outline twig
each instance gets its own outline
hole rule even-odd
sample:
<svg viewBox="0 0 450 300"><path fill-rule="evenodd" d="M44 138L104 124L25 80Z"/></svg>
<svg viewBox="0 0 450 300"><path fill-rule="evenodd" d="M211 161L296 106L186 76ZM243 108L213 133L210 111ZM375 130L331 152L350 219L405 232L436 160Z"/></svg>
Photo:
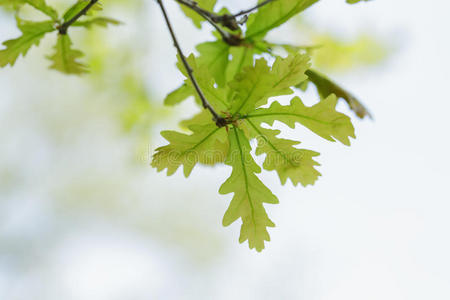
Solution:
<svg viewBox="0 0 450 300"><path fill-rule="evenodd" d="M204 109L208 109L212 115L214 121L219 128L227 125L227 120L219 116L209 103L204 95L197 82L193 74L193 71L186 59L179 44L171 24L164 6L161 0L157 0L158 3L161 9L166 23L173 41L174 45L176 48L184 66L188 74L188 76L201 100Z"/></svg>
<svg viewBox="0 0 450 300"><path fill-rule="evenodd" d="M242 15L245 15L271 2L276 1L274 0L266 0L251 8L246 10L244 10L236 14L235 14L231 16L235 18L240 16Z"/></svg>
<svg viewBox="0 0 450 300"><path fill-rule="evenodd" d="M90 1L82 10L69 20L65 22L60 26L58 30L60 34L67 34L67 31L69 27L81 17L87 13L98 1L99 0L90 0Z"/></svg>
<svg viewBox="0 0 450 300"><path fill-rule="evenodd" d="M228 44L233 46L237 46L241 44L242 40L240 36L232 34L226 31L216 24L220 24L232 30L238 30L239 28L236 23L235 19L228 15L221 16L214 13L201 8L197 4L197 3L191 0L175 0L180 4L185 6L193 10L211 24L219 33L224 41ZM232 18L235 22L230 22L232 21L224 18L228 18L228 17Z"/></svg>
<svg viewBox="0 0 450 300"><path fill-rule="evenodd" d="M239 29L238 24L241 22L236 21L236 18L240 16L245 15L267 4L277 0L267 0L260 3L253 7L246 10L243 10L238 13L234 14L229 14L219 15L213 12L204 9L198 6L197 2L190 0L176 0L177 2L186 6L193 10L203 17L207 17L215 23L218 23L234 31Z"/></svg>

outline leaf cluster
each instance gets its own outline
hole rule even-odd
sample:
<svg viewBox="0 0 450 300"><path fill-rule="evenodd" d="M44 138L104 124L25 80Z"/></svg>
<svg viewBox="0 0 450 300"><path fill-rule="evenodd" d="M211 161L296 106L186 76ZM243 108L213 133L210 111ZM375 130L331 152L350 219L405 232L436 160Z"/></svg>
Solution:
<svg viewBox="0 0 450 300"><path fill-rule="evenodd" d="M281 138L280 131L273 128L274 122L278 121L293 129L298 123L326 140L350 146L350 138L355 138L354 128L349 117L337 111L336 106L339 97L344 99L360 118L369 114L358 100L323 74L311 68L311 58L307 49L293 45L278 45L265 40L267 33L283 24L319 0L277 0L260 7L247 18L245 29L226 30L239 37L239 44L231 44L216 32L217 40L200 44L196 47L199 56L190 55L187 60L203 92L210 103L229 124L224 128L217 127L207 111L203 111L192 118L181 122L181 126L187 128L190 132L163 131L162 136L170 143L157 149L151 165L159 171L166 170L169 176L181 167L188 178L196 164L213 165L224 163L232 168L231 175L218 190L222 194L234 194L222 222L225 227L240 219L242 223L239 242L248 241L250 248L260 251L265 248L265 242L270 240L268 228L276 226L269 217L264 204L278 204L278 199L259 178L262 169L276 172L283 186L289 179L294 186L306 186L314 184L320 175L316 168L320 164L315 160L319 153L308 149L299 148L300 141ZM168 95L165 100L165 105L176 105L193 95L199 105L202 104L180 61L177 66L186 77L184 84ZM309 82L317 86L321 99L314 106L306 106L298 96L292 96L289 105L282 105L276 100L280 96L293 95L296 88L305 88ZM201 27L203 20L190 11L187 15L197 27ZM198 6L211 9L215 4L214 0L198 1ZM280 57L271 50L275 47L282 47L289 54L285 57ZM266 155L260 167L252 155L252 149L257 156ZM253 150L250 142L253 138L257 141ZM230 15L226 9L221 9L222 14Z"/></svg>
<svg viewBox="0 0 450 300"><path fill-rule="evenodd" d="M16 62L20 55L25 56L33 46L38 46L44 37L53 32L57 32L57 39L53 54L46 56L51 62L50 68L67 74L76 74L78 75L89 72L87 66L78 60L85 55L79 50L74 49L69 35L67 31L69 27L78 27L89 28L95 25L106 27L108 24L117 25L121 22L111 18L92 16L97 11L102 10L102 6L98 1L86 0L78 0L72 6L68 7L61 17L55 8L48 5L45 0L2 0L0 5L13 8L16 12L16 21L18 29L21 31L21 35L17 38L2 42L6 49L0 50L0 67L4 67L8 65L13 66ZM49 20L37 22L37 21L24 20L19 16L20 10L25 5L30 6L44 15ZM79 21L79 19L85 15L89 17L87 20Z"/></svg>
<svg viewBox="0 0 450 300"><path fill-rule="evenodd" d="M178 68L187 78L181 86L166 97L164 103L172 107L193 96L200 107L209 108L180 123L190 132L162 131L162 136L170 143L157 149L151 165L159 171L167 169L167 174L172 175L181 167L187 178L197 164L210 165L225 164L231 167L231 174L218 190L222 194L234 194L223 218L222 225L227 226L240 219L242 223L239 242L248 241L250 248L262 251L269 240L268 228L276 226L268 215L264 204L278 204L278 199L258 176L262 170L275 171L283 185L290 181L295 186L299 185L306 186L314 184L321 175L316 168L320 164L315 160L319 154L315 151L298 147L300 139L291 140L280 137L281 131L273 128L275 120L293 129L299 124L327 141L350 145L350 138L355 138L354 128L349 117L336 110L338 99L343 98L359 118L370 116L368 110L348 91L311 66L311 52L309 48L291 44L277 44L266 40L266 35L320 0L260 0L257 6L233 15L227 8L217 9L217 0L176 0L195 26L201 28L206 21L214 27L216 40L197 44L198 55L184 56L174 34L161 0L156 0L161 8L178 52ZM50 68L68 74L84 74L89 68L79 60L84 55L81 51L73 48L68 29L72 27L84 27L116 25L121 23L111 18L92 16L102 8L98 0L79 0L61 14L43 0L0 0L0 5L16 10L16 21L22 36L2 43L6 48L0 51L0 67L13 66L20 55L25 56L33 46L38 46L44 36L55 31L58 37L53 53L47 57L51 62ZM306 89L310 83L315 85L321 97L315 105L307 107L295 93L299 89ZM45 15L48 20L36 22L19 18L20 9L26 4ZM256 156L265 155L263 163L259 166L252 155L253 149ZM283 105L278 101L280 96L291 96L289 104ZM275 51L276 47L283 49L287 55L279 56ZM347 0L351 5L364 0ZM255 147L251 147L251 140L257 140Z"/></svg>

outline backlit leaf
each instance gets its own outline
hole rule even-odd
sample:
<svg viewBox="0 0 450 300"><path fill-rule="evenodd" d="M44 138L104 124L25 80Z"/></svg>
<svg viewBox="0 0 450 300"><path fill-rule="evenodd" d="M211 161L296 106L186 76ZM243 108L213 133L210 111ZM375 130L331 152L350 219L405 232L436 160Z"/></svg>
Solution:
<svg viewBox="0 0 450 300"><path fill-rule="evenodd" d="M221 187L219 191L222 194L234 193L231 203L224 216L223 221L223 226L228 226L241 217L242 223L239 240L241 244L248 239L250 249L254 248L258 251L264 250L264 241L271 241L266 227L275 227L274 223L269 219L265 210L263 203L275 204L279 201L264 184L259 179L255 174L260 173L261 169L254 161L250 153L251 149L250 145L242 130L238 128L230 128L229 139L230 147L227 159L225 163L233 168L230 176Z"/></svg>
<svg viewBox="0 0 450 300"><path fill-rule="evenodd" d="M300 142L278 138L280 131L260 127L249 119L245 121L247 122L249 131L251 131L253 137L257 139L256 155L267 154L262 167L266 170L271 171L276 170L282 184L285 184L288 178L289 178L295 187L299 182L304 186L313 185L321 174L313 167L320 165L312 158L319 155L319 153L309 150L295 148L294 146L300 144Z"/></svg>
<svg viewBox="0 0 450 300"><path fill-rule="evenodd" d="M3 45L6 46L6 49L0 50L0 67L3 67L9 64L9 65L13 66L20 55L25 56L33 45L38 45L45 34L51 32L55 30L53 21L39 22L35 22L23 21L17 18L17 26L23 34L18 38L4 42Z"/></svg>
<svg viewBox="0 0 450 300"><path fill-rule="evenodd" d="M260 108L246 116L251 120L257 122L264 122L272 125L275 120L282 122L292 128L295 128L295 124L299 123L323 138L332 141L337 140L346 145L350 145L349 137L355 138L354 132L354 128L349 117L342 113L336 111L335 107L337 103L337 97L331 94L329 97L310 107L305 106L298 97L292 99L290 105L284 106L275 101L269 108Z"/></svg>
<svg viewBox="0 0 450 300"><path fill-rule="evenodd" d="M78 50L72 49L72 43L68 35L64 34L65 35L58 35L57 43L54 48L55 52L53 55L48 57L52 62L51 68L67 74L75 74L79 75L87 72L87 67L83 64L78 61L80 57L84 56L82 52Z"/></svg>
<svg viewBox="0 0 450 300"><path fill-rule="evenodd" d="M249 19L246 34L246 39L262 39L266 35L268 31L280 26L291 18L304 10L318 1L319 0L276 0L263 6L254 14L249 17ZM262 0L258 1L262 3Z"/></svg>
<svg viewBox="0 0 450 300"><path fill-rule="evenodd" d="M151 165L159 171L167 169L167 175L169 176L175 173L178 168L182 165L184 166L184 174L187 178L197 163L208 165L213 165L224 161L227 155L228 149L228 142L226 136L226 132L224 128L218 128L212 121L208 124L204 125L193 125L189 128L193 133L189 135L173 131L164 131L160 133L170 144L159 148L157 148Z"/></svg>
<svg viewBox="0 0 450 300"><path fill-rule="evenodd" d="M351 109L355 112L358 117L362 119L367 116L372 118L371 114L365 106L354 96L349 92L334 82L324 75L314 70L311 69L305 72L311 82L316 86L319 93L322 98L325 98L332 94L336 95L337 97L345 100L348 104Z"/></svg>

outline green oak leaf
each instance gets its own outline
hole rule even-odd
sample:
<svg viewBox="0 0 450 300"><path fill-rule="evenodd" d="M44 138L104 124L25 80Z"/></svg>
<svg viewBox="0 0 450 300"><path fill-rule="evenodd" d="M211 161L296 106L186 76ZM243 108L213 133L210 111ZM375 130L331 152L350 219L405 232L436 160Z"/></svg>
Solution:
<svg viewBox="0 0 450 300"><path fill-rule="evenodd" d="M45 35L45 34L50 32L55 31L54 23L53 21L37 22L24 21L17 18L17 25L20 30L23 34L18 38L14 39L3 42L3 45L6 46L6 49L0 50L0 67L3 67L9 64L9 65L13 66L20 55L25 56L33 45L38 46L41 40Z"/></svg>
<svg viewBox="0 0 450 300"><path fill-rule="evenodd" d="M103 27L107 27L109 25L119 25L123 24L119 21L115 19L106 17L97 17L89 20L83 21L78 21L71 25L74 26L89 28L95 25Z"/></svg>
<svg viewBox="0 0 450 300"><path fill-rule="evenodd" d="M209 69L205 66L198 66L196 58L192 54L186 59L190 66L198 84L209 103L218 111L227 111L230 105L227 96L227 88L216 87L214 78L212 77ZM192 83L189 78L184 66L179 58L177 65L181 73L183 73L186 78L185 81L185 86L190 89L190 93L187 93L187 91L183 90L177 92L178 99L174 98L168 100L173 102L178 103L184 100L179 99L184 96L194 96L198 104L202 103ZM177 101L172 100L176 99Z"/></svg>
<svg viewBox="0 0 450 300"><path fill-rule="evenodd" d="M250 16L247 24L246 39L253 40L263 39L266 34L271 30L283 24L291 18L317 2L319 0L276 0L259 8L258 11ZM258 2L263 2L262 0Z"/></svg>
<svg viewBox="0 0 450 300"><path fill-rule="evenodd" d="M68 21L74 17L79 13L88 5L89 5L90 0L78 0L77 2L67 9L63 16L64 23ZM101 11L102 7L101 3L97 2L90 8L86 15L90 16L94 14L96 10L97 11Z"/></svg>
<svg viewBox="0 0 450 300"><path fill-rule="evenodd" d="M167 95L165 99L164 100L164 104L168 106L173 106L178 104L182 102L186 99L191 96L194 96L192 89L187 83L185 83Z"/></svg>
<svg viewBox="0 0 450 300"><path fill-rule="evenodd" d="M246 119L247 130L251 132L251 136L257 139L256 155L267 154L263 164L263 168L268 171L276 171L283 186L289 178L295 187L299 182L304 186L313 185L321 174L313 167L320 165L312 158L320 154L310 150L294 148L301 142L278 138L280 131L260 127L249 119Z"/></svg>
<svg viewBox="0 0 450 300"><path fill-rule="evenodd" d="M167 169L167 175L169 176L175 173L179 166L184 165L184 175L188 177L197 163L208 165L213 165L224 161L227 155L228 149L228 143L225 129L219 128L211 121L209 124L201 125L193 125L188 128L194 133L189 135L173 131L163 131L161 134L170 144L156 149L152 162L152 166L156 168L158 172Z"/></svg>
<svg viewBox="0 0 450 300"><path fill-rule="evenodd" d="M223 218L223 225L228 226L241 217L242 223L239 240L241 244L248 239L250 249L255 248L258 252L264 250L264 241L270 241L270 237L267 231L267 227L274 227L275 225L268 217L264 207L263 203L275 204L279 201L264 184L259 179L255 174L261 172L260 168L254 161L250 153L251 149L249 142L241 129L233 127L228 135L230 147L227 159L225 163L233 168L231 175L220 188L219 193L224 194L235 193Z"/></svg>
<svg viewBox="0 0 450 300"><path fill-rule="evenodd" d="M236 96L233 98L232 109L232 115L244 114L255 109L258 106L265 104L268 98L268 96L272 91L273 78L271 75L271 68L267 65L267 61L263 58L256 60L254 67L245 67L243 72L237 75L233 81L229 83L230 88L236 92Z"/></svg>
<svg viewBox="0 0 450 300"><path fill-rule="evenodd" d="M22 5L27 4L40 11L51 18L52 20L57 21L58 19L58 14L56 10L47 4L45 0L0 0L0 6L3 6L16 8L20 8Z"/></svg>
<svg viewBox="0 0 450 300"><path fill-rule="evenodd" d="M240 73L243 69L249 66L253 66L253 60L254 55L259 53L253 48L249 47L230 47L228 54L231 58L227 65L226 76L227 82L228 82L234 79L236 75Z"/></svg>
<svg viewBox="0 0 450 300"><path fill-rule="evenodd" d="M52 55L47 58L52 61L53 64L50 67L50 69L54 69L63 73L81 75L79 74L87 73L87 67L83 64L76 60L85 55L79 50L72 49L72 42L67 34L59 35L58 36L57 42L54 48L56 52Z"/></svg>
<svg viewBox="0 0 450 300"><path fill-rule="evenodd" d="M289 88L303 82L307 77L304 73L309 67L309 57L305 54L295 54L285 58L277 57L271 69L267 64L267 61L262 58L256 61L254 67L245 67L243 72L235 76L235 79L229 83L230 88L236 91L236 95L233 100L232 107L233 116L239 114L243 115L259 106L266 104L269 97L281 95L288 95L294 92Z"/></svg>
<svg viewBox="0 0 450 300"><path fill-rule="evenodd" d="M214 42L206 42L198 45L196 48L200 54L197 60L199 67L206 67L209 71L211 75L219 86L224 86L226 82L226 72L224 72L227 68L229 61L229 54L230 46L223 41L219 40Z"/></svg>
<svg viewBox="0 0 450 300"><path fill-rule="evenodd" d="M290 105L284 106L275 101L269 108L261 108L248 114L246 118L260 122L264 122L270 125L276 120L286 124L291 128L295 128L295 124L299 123L318 135L325 139L333 142L337 140L346 145L350 145L349 137L355 138L354 128L349 117L342 113L336 111L335 107L337 103L337 97L332 95L310 107L305 106L298 96L292 99Z"/></svg>
<svg viewBox="0 0 450 300"><path fill-rule="evenodd" d="M179 123L180 127L184 129L189 129L190 126L198 124L206 124L212 121L212 117L209 111L204 109L203 110L196 114L191 118L183 120Z"/></svg>

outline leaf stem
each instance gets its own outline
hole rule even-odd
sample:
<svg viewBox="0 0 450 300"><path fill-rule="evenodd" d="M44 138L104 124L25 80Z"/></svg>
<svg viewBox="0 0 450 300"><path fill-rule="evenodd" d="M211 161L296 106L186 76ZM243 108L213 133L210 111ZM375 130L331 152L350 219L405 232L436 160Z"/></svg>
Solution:
<svg viewBox="0 0 450 300"><path fill-rule="evenodd" d="M205 109L209 110L213 117L213 120L219 128L226 126L228 122L225 118L220 117L207 100L197 82L193 74L193 71L188 62L179 44L165 8L161 0L156 0L161 9L166 23L173 41L174 45L177 50L181 60L187 72L188 76L194 87L201 101L204 108Z"/></svg>
<svg viewBox="0 0 450 300"><path fill-rule="evenodd" d="M78 13L73 17L67 21L65 22L58 28L59 34L63 34L61 35L67 34L67 31L70 26L74 23L81 17L87 13L98 1L99 0L90 0L88 4Z"/></svg>

